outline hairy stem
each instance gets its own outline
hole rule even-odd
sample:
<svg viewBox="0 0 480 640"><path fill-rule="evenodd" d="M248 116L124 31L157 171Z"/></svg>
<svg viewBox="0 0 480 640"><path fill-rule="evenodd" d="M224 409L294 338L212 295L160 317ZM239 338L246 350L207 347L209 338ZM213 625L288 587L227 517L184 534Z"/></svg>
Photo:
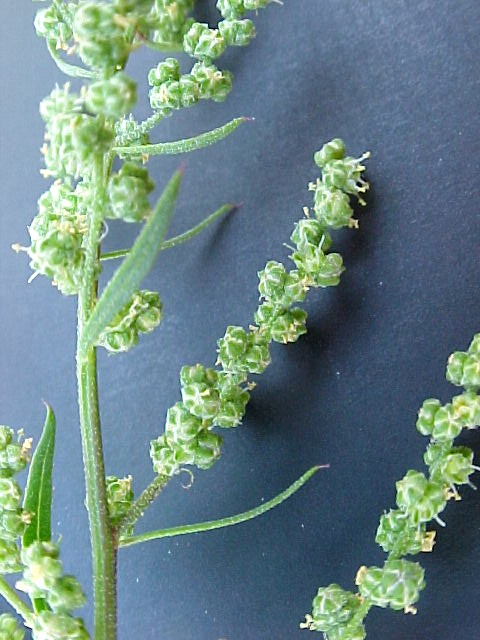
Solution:
<svg viewBox="0 0 480 640"><path fill-rule="evenodd" d="M96 352L94 347L83 350L80 345L80 340L84 326L94 308L97 296L96 285L96 269L105 195L105 177L107 172L102 159L97 159L93 179L95 185L86 244L86 259L83 279L78 298L78 326L77 375L83 457L84 461L86 490L86 504L89 518L92 555L94 603L95 610L94 623L94 640L114 640L116 636L116 555L113 532L110 523L106 490L102 439L99 412L97 378Z"/></svg>
<svg viewBox="0 0 480 640"><path fill-rule="evenodd" d="M24 620L26 625L31 628L34 618L34 614L25 603L17 594L13 588L6 582L3 577L0 577L0 594Z"/></svg>
<svg viewBox="0 0 480 640"><path fill-rule="evenodd" d="M154 479L139 496L118 526L118 531L120 538L123 532L124 533L128 532L143 515L146 509L155 499L172 478L170 476L158 475Z"/></svg>

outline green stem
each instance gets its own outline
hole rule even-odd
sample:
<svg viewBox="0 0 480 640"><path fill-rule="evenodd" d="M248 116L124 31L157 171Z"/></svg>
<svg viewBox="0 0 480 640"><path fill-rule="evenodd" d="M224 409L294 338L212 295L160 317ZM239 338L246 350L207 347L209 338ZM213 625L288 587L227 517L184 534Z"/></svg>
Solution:
<svg viewBox="0 0 480 640"><path fill-rule="evenodd" d="M86 255L83 279L78 298L78 324L77 375L81 433L86 485L86 504L89 518L92 553L94 603L95 610L94 633L95 640L114 640L116 636L116 555L113 532L110 523L106 490L102 438L99 414L97 376L96 353L95 348L81 349L80 340L83 329L95 305L97 292L96 278L99 246L105 196L105 182L109 163L97 158L93 175L94 191L86 243Z"/></svg>
<svg viewBox="0 0 480 640"><path fill-rule="evenodd" d="M193 524L179 526L168 529L152 531L135 536L120 538L119 543L119 547L125 547L151 540L208 531L235 525L240 523L257 517L272 509L280 504L287 499L305 484L319 469L328 467L328 465L318 465L310 469L284 491L269 501L245 512L217 520L209 521Z"/></svg>
<svg viewBox="0 0 480 640"><path fill-rule="evenodd" d="M221 207L198 224L185 232L163 242L160 247L160 251L171 248L173 248L187 241L200 233L218 218L227 213L234 211L238 205L226 204ZM130 249L122 249L105 253L100 256L101 261L105 261L125 257L130 251Z"/></svg>
<svg viewBox="0 0 480 640"><path fill-rule="evenodd" d="M137 499L127 513L118 526L118 533L120 537L124 533L130 531L139 518L143 516L145 510L155 499L159 494L163 488L167 485L171 478L170 476L158 475L154 479L146 488Z"/></svg>
<svg viewBox="0 0 480 640"><path fill-rule="evenodd" d="M24 620L28 627L32 628L34 618L34 614L25 603L17 594L13 588L9 585L3 577L0 577L0 594Z"/></svg>
<svg viewBox="0 0 480 640"><path fill-rule="evenodd" d="M130 146L118 146L113 148L113 151L124 156L133 155L138 156L139 154L147 156L156 155L172 155L185 153L200 149L213 144L225 138L236 129L239 125L253 119L244 117L240 117L233 120L220 127L194 137L175 141L155 144L151 144Z"/></svg>

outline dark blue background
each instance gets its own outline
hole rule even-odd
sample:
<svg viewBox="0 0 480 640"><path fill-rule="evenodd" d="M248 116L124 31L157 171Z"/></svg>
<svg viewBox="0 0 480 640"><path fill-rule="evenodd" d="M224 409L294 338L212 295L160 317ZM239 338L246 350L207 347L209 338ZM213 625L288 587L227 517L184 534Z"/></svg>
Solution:
<svg viewBox="0 0 480 640"><path fill-rule="evenodd" d="M311 154L334 135L344 138L352 155L372 150L367 172L372 186L358 232L342 232L334 239L348 266L339 288L312 293L308 299L309 335L295 345L273 347L273 364L259 380L243 427L225 434L224 458L209 472L197 472L190 491L174 480L139 526L143 531L241 512L281 491L313 463L330 463L302 491L269 515L234 528L121 550L119 569L120 638L138 637L147 640L281 640L308 637L297 629L318 587L335 581L350 589L359 564L381 564L384 555L373 541L379 515L394 504L394 483L410 468L421 468L425 441L415 430L416 411L426 396L448 400L455 391L444 379L445 360L452 350L466 348L473 333L480 329L478 200L479 196L479 43L480 5L477 0L435 1L286 0L284 6L272 5L256 19L258 37L248 49L229 51L220 62L236 74L231 98L223 105L203 104L163 122L154 139L168 140L197 134L242 114L256 118L217 146L190 155L171 233L183 231L225 201L244 202L242 209L186 246L163 254L145 285L161 292L167 314L161 328L126 356L100 357L101 398L107 473L132 474L139 489L150 479L149 440L161 432L166 408L179 399L178 370L184 363L214 364L216 342L228 324L249 324L257 302L257 272L268 259L285 259L291 226L311 199L305 185L318 175ZM54 535L61 536L65 570L77 574L89 593L90 560L74 377L75 300L63 298L41 277L28 287L28 260L9 251L11 242L28 243L26 227L34 215L37 196L48 187L39 175L42 132L37 103L62 78L31 28L36 4L3 1L1 9L1 145L0 290L1 420L38 438L43 420L42 398L54 406L59 424L55 477ZM449 505L434 553L421 558L428 582L415 617L376 608L367 617L368 638L466 640L478 637L480 496L466 488L462 502ZM146 72L159 58L150 51L135 55L128 70L142 83L139 116L146 114ZM112 225L105 249L124 247L136 236L132 226ZM178 158L152 159L151 170L159 189L178 165ZM473 432L464 440L479 453L479 433ZM214 2L204 2L203 16L215 20Z"/></svg>

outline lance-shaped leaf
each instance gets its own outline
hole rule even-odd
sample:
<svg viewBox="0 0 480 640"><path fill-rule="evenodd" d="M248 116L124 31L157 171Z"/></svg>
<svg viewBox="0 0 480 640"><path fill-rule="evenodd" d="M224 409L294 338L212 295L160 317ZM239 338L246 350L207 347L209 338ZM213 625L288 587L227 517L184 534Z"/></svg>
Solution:
<svg viewBox="0 0 480 640"><path fill-rule="evenodd" d="M47 412L42 434L31 461L24 499L23 508L31 514L31 521L25 530L22 541L24 547L28 546L35 541L50 541L51 535L52 474L55 442L56 424L55 416L50 406L46 404Z"/></svg>
<svg viewBox="0 0 480 640"><path fill-rule="evenodd" d="M80 349L83 353L96 342L103 329L109 324L116 314L128 301L135 290L152 267L159 252L170 222L182 177L182 172L177 171L172 177L163 192L149 219L141 231L129 253L106 286L81 334L80 341Z"/></svg>
<svg viewBox="0 0 480 640"><path fill-rule="evenodd" d="M140 154L149 156L154 155L169 155L186 153L206 147L216 143L228 136L231 133L242 123L253 120L253 118L241 117L234 119L222 126L194 137L170 142L165 142L161 143L129 146L117 146L112 149L123 156L133 155L137 156Z"/></svg>

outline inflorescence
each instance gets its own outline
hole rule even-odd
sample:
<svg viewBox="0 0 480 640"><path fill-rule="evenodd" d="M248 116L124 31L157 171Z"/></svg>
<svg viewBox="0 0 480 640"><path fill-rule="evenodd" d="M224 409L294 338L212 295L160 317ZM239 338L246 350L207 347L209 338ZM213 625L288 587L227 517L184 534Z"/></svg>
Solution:
<svg viewBox="0 0 480 640"><path fill-rule="evenodd" d="M238 426L242 421L254 382L249 381L249 374L262 374L270 362L269 344L273 341L285 344L296 341L306 330L307 312L295 305L302 302L310 288L336 286L344 269L342 255L328 251L332 245L329 230L357 226L348 194L354 194L363 205L362 194L369 188L361 175L364 169L362 162L369 154L357 159L346 156L345 143L335 138L315 154L315 162L322 170L324 176L308 186L314 192L313 207L304 209L304 217L296 223L291 238L293 245L291 259L296 267L288 271L282 263L271 260L259 274L260 305L254 315L254 324L247 330L239 326L229 326L218 344L217 370L199 364L183 367L180 373L182 400L167 410L165 433L152 442L150 451L155 472L166 477L175 474L185 465L194 465L201 469L208 469L220 456L222 437L214 431L214 427L229 428Z"/></svg>
<svg viewBox="0 0 480 640"><path fill-rule="evenodd" d="M476 334L467 352L455 352L448 359L446 377L452 384L464 388L464 392L453 397L450 403L443 405L436 399L427 399L420 408L416 425L419 432L431 439L424 456L429 475L411 469L396 484L398 507L382 514L376 534L376 541L388 555L383 567L360 567L356 577L357 593L350 592L335 584L320 588L313 602L312 613L300 627L323 632L325 640L363 640L366 636L363 620L372 606L402 610L406 613L416 613L415 605L425 584L424 571L420 564L404 558L433 550L436 531L427 529L427 523L433 520L445 527L440 515L450 499L460 500L458 487L462 485L474 486L469 477L480 468L473 464L473 451L466 446L454 446L454 441L464 429L473 429L480 426L480 334Z"/></svg>

